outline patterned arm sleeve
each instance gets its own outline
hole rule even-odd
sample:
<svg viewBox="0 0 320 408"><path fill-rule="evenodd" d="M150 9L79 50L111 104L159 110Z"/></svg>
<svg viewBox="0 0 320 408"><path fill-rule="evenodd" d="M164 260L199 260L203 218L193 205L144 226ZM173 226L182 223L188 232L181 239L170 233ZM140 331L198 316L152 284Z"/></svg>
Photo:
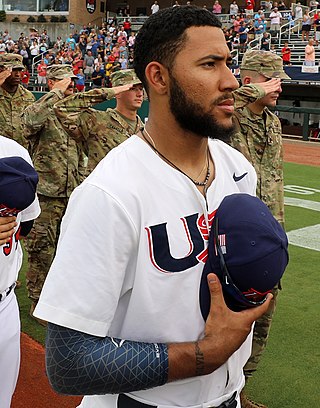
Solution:
<svg viewBox="0 0 320 408"><path fill-rule="evenodd" d="M251 103L253 103L257 100L265 96L265 92L259 85L253 84L247 84L249 85L244 85L239 88L233 92L234 99L235 103L235 109L239 109L244 107Z"/></svg>
<svg viewBox="0 0 320 408"><path fill-rule="evenodd" d="M125 393L154 387L166 384L168 377L168 358L167 345L160 343L147 343L130 341L107 337L101 338L59 326L48 322L48 327L46 343L46 369L50 383L54 390L60 393L70 395L91 395Z"/></svg>
<svg viewBox="0 0 320 408"><path fill-rule="evenodd" d="M86 134L84 134L83 128L84 118L87 116L83 113L85 112L90 114L90 108L96 104L100 103L113 98L116 94L112 88L99 88L84 92L75 94L63 99L55 104L54 109L56 115L67 133L76 140L83 140L87 139Z"/></svg>
<svg viewBox="0 0 320 408"><path fill-rule="evenodd" d="M60 90L54 89L56 90L52 90L35 102L27 107L22 115L22 121L24 128L24 134L27 139L33 137L36 133L40 131L45 124L48 118L48 115L53 113L53 105L65 96Z"/></svg>

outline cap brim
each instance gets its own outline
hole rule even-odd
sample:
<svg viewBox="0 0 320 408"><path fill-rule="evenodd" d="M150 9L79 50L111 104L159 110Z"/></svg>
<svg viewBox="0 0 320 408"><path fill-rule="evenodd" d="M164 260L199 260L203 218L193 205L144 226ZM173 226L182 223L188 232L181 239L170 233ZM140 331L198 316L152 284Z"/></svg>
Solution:
<svg viewBox="0 0 320 408"><path fill-rule="evenodd" d="M111 79L111 82L113 87L118 86L131 85L142 84L142 82L138 79L136 80L134 80L126 82L117 81L117 80L113 82Z"/></svg>
<svg viewBox="0 0 320 408"><path fill-rule="evenodd" d="M288 79L292 79L284 72L280 72L280 73L276 75L275 76L273 72L271 75L269 75L263 72L259 72L259 73L267 78L271 79L273 78Z"/></svg>
<svg viewBox="0 0 320 408"><path fill-rule="evenodd" d="M79 78L75 75L67 75L65 76L57 76L51 77L48 79L64 80L62 79L69 78L73 79L77 79Z"/></svg>
<svg viewBox="0 0 320 408"><path fill-rule="evenodd" d="M138 78L137 80L131 81L130 84L134 85L138 84L142 84L140 80Z"/></svg>

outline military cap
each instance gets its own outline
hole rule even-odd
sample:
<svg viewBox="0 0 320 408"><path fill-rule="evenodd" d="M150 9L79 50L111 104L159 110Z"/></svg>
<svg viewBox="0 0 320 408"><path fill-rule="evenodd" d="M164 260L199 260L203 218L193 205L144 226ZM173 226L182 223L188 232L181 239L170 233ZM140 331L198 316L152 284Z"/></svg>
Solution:
<svg viewBox="0 0 320 408"><path fill-rule="evenodd" d="M112 73L110 79L113 87L118 86L130 84L132 85L139 84L141 83L140 79L137 76L134 70L132 69L128 69L124 70L120 70Z"/></svg>
<svg viewBox="0 0 320 408"><path fill-rule="evenodd" d="M47 78L50 79L54 79L61 80L66 78L70 78L77 79L77 76L73 74L72 66L67 64L54 64L52 65L47 67Z"/></svg>
<svg viewBox="0 0 320 408"><path fill-rule="evenodd" d="M252 50L248 50L244 55L239 69L246 70L255 71L261 74L267 78L272 78L291 79L285 72L283 68L283 62L281 57L269 51Z"/></svg>
<svg viewBox="0 0 320 408"><path fill-rule="evenodd" d="M24 69L23 61L23 57L21 55L17 54L10 53L0 54L0 66L7 68L18 69Z"/></svg>

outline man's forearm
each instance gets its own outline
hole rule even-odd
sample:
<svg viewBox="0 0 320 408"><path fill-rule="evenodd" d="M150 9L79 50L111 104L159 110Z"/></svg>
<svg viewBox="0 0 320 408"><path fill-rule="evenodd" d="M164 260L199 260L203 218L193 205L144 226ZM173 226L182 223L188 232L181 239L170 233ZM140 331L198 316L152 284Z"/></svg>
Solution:
<svg viewBox="0 0 320 408"><path fill-rule="evenodd" d="M105 101L111 99L115 96L115 91L111 88L101 88L99 89L94 89L86 92L78 93L71 95L55 104L54 108L56 113L63 110L70 113L78 112L80 108L81 109L85 109L94 106L94 105Z"/></svg>
<svg viewBox="0 0 320 408"><path fill-rule="evenodd" d="M172 381L209 374L225 362L229 355L222 353L220 349L215 355L210 351L213 347L204 341L185 343L176 343L170 344L137 342L108 337L102 338L93 336L49 323L46 342L46 361L48 377L53 388L60 393L70 395L94 395L114 393L123 393L156 387Z"/></svg>
<svg viewBox="0 0 320 408"><path fill-rule="evenodd" d="M89 112L90 107L98 103L100 103L108 99L112 99L115 94L114 90L107 88L98 88L100 89L95 89L85 92L72 95L60 101L54 105L54 111L57 117L68 134L77 141L85 140L86 136L84 133L82 116L87 114L84 112Z"/></svg>
<svg viewBox="0 0 320 408"><path fill-rule="evenodd" d="M151 388L165 384L168 378L168 362L167 345L160 343L147 343L130 341L107 337L103 338L93 336L49 323L46 342L46 367L49 380L53 388L60 393L70 395L94 395L129 392L138 390Z"/></svg>
<svg viewBox="0 0 320 408"><path fill-rule="evenodd" d="M249 85L244 85L239 88L233 92L234 99L235 103L235 109L239 109L244 107L248 105L265 96L265 92L259 85L253 84L247 84Z"/></svg>
<svg viewBox="0 0 320 408"><path fill-rule="evenodd" d="M30 137L41 129L47 121L49 112L52 111L54 104L64 97L64 94L59 90L52 90L37 101L32 104L28 106L22 115L22 122L24 126L25 130L25 136L26 138Z"/></svg>

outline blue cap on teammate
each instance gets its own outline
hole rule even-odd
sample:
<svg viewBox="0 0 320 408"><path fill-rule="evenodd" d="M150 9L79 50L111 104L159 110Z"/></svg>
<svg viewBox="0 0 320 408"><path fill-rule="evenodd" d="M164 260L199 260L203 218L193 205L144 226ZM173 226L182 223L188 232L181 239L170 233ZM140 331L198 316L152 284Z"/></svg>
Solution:
<svg viewBox="0 0 320 408"><path fill-rule="evenodd" d="M210 234L208 249L208 258L203 271L200 288L200 303L202 315L206 319L210 306L210 296L207 281L207 275L212 272L218 276L221 282L226 303L230 309L237 311L262 304L265 300L267 295L280 280L288 263L288 242L286 234L281 226L275 219L268 208L259 198L246 194L231 194L224 198L216 212Z"/></svg>
<svg viewBox="0 0 320 408"><path fill-rule="evenodd" d="M22 157L12 157L0 158L0 216L12 216L27 208L35 199L36 189L38 181L38 175L34 168L27 162Z"/></svg>

